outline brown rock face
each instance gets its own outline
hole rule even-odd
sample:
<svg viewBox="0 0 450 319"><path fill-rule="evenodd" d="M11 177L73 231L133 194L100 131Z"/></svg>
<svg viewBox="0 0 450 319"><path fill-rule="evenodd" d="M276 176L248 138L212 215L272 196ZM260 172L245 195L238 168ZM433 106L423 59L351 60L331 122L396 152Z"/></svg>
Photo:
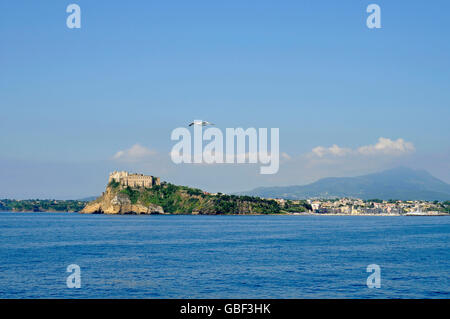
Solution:
<svg viewBox="0 0 450 319"><path fill-rule="evenodd" d="M136 204L132 204L130 199L127 194L121 193L114 190L108 187L103 195L92 202L88 203L85 207L80 213L91 214L164 214L164 211L162 207L151 203L148 207L137 203Z"/></svg>
<svg viewBox="0 0 450 319"><path fill-rule="evenodd" d="M101 211L101 207L100 203L91 202L86 205L80 213L91 214L98 213Z"/></svg>

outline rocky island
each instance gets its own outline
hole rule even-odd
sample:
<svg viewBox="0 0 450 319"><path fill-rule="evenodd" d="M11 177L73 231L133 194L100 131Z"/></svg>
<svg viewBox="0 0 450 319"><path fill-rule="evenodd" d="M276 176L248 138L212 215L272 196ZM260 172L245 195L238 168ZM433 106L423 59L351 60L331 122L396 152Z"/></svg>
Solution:
<svg viewBox="0 0 450 319"><path fill-rule="evenodd" d="M221 193L213 194L191 187L174 185L166 182L160 182L160 178L138 174L131 174L127 172L112 172L110 176L106 190L100 197L87 204L80 212L88 214L207 214L211 215L224 214L277 214L295 211L304 212L309 210L309 205L305 202L294 204L280 205L278 201L249 196L226 195Z"/></svg>

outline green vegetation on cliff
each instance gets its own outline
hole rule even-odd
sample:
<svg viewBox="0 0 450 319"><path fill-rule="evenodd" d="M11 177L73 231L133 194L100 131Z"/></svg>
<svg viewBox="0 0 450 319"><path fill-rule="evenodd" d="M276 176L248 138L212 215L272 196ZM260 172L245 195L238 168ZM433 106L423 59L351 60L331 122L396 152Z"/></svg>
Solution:
<svg viewBox="0 0 450 319"><path fill-rule="evenodd" d="M284 204L283 209L284 211L289 212L295 213L296 212L304 212L311 211L312 209L311 205L305 200L301 200L297 203L289 200Z"/></svg>
<svg viewBox="0 0 450 319"><path fill-rule="evenodd" d="M165 183L148 188L138 188L122 187L118 183L112 182L108 186L109 190L118 194L125 194L133 205L137 204L145 206L154 204L162 207L165 213L178 214L190 214L194 213L203 214L276 214L290 212L303 212L309 209L308 205L305 201L299 204L286 203L286 205L281 205L274 200L261 199L259 197L218 194L209 194L199 189Z"/></svg>

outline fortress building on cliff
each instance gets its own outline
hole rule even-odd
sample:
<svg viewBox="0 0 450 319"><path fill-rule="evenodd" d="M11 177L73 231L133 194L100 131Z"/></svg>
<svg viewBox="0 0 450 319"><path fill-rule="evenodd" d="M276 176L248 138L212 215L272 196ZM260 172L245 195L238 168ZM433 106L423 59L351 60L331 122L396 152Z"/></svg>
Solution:
<svg viewBox="0 0 450 319"><path fill-rule="evenodd" d="M161 178L142 174L131 174L125 171L121 171L119 172L115 171L111 173L110 172L108 184L113 180L119 183L123 186L136 187L144 187L151 188L155 185L160 185L160 179Z"/></svg>

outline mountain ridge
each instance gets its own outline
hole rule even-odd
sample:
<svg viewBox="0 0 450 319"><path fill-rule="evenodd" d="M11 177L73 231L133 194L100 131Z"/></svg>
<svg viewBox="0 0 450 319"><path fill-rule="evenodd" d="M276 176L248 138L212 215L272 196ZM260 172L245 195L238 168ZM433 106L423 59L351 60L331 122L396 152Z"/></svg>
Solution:
<svg viewBox="0 0 450 319"><path fill-rule="evenodd" d="M258 196L268 198L303 199L316 198L351 197L365 199L372 199L376 198L380 199L419 200L433 200L444 201L450 199L450 185L433 176L425 170L415 170L405 167L399 167L388 170L354 177L329 177L320 179L312 183L304 185L281 186L271 187L260 187L249 191L237 193L241 195Z"/></svg>

